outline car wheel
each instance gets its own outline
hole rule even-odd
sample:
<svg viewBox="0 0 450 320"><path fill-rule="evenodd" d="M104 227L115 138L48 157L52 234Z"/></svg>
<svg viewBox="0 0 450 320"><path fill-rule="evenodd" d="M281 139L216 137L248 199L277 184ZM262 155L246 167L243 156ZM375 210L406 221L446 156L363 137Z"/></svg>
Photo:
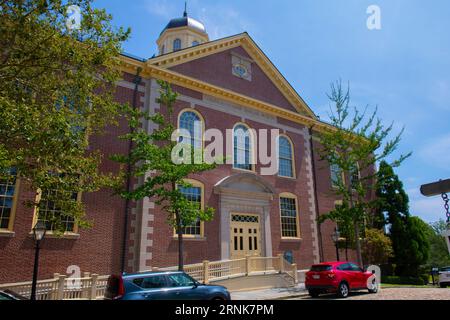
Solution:
<svg viewBox="0 0 450 320"><path fill-rule="evenodd" d="M313 298L317 298L319 295L320 294L318 290L309 290L308 292L311 297Z"/></svg>
<svg viewBox="0 0 450 320"><path fill-rule="evenodd" d="M345 282L341 282L338 287L337 294L338 297L341 298L347 298L349 294L349 287L347 283Z"/></svg>

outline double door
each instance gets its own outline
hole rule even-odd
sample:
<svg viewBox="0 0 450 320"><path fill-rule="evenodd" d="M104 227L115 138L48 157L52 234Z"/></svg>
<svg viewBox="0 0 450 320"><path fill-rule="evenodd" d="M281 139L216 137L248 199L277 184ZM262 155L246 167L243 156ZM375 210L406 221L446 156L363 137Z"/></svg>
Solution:
<svg viewBox="0 0 450 320"><path fill-rule="evenodd" d="M261 236L260 219L259 215L241 214L231 214L230 232L231 236L230 243L230 251L231 259L241 259L248 255L253 256L261 256Z"/></svg>

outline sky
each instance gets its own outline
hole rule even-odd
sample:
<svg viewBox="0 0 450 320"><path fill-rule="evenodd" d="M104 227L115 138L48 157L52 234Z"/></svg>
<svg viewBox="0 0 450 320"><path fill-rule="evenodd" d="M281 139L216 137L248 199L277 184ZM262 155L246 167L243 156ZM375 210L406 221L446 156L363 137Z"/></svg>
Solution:
<svg viewBox="0 0 450 320"><path fill-rule="evenodd" d="M204 23L211 40L217 39L247 31L256 42L313 110L324 120L328 119L329 101L326 95L330 88L330 83L339 79L350 84L352 104L362 109L369 104L369 111L378 106L378 114L385 124L394 123L395 133L405 128L402 140L395 156L413 151L413 155L396 170L410 198L410 212L428 222L446 218L441 197L428 198L421 196L419 189L422 184L450 178L450 37L448 33L450 29L450 1L446 0L269 0L188 0L188 15ZM113 25L131 27L131 37L124 45L124 51L147 59L157 52L156 39L171 18L181 17L184 9L184 0L96 0L94 5L105 9L114 16ZM379 6L381 15L381 29L369 30L367 23L369 16L367 10L370 5Z"/></svg>

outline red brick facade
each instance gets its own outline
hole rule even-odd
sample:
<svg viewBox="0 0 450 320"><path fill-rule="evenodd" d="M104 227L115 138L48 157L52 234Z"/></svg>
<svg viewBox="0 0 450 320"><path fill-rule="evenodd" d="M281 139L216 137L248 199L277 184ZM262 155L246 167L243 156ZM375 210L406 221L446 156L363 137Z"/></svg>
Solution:
<svg viewBox="0 0 450 320"><path fill-rule="evenodd" d="M331 193L330 172L328 167L320 162L317 155L311 160L311 139L308 128L294 122L232 106L224 102L213 100L199 92L177 86L172 86L180 95L175 108L177 116L184 108L193 108L203 116L206 129L213 128L221 130L232 129L236 123L243 122L253 129L278 129L290 138L294 146L296 179L292 179L275 176L259 176L275 191L269 206L271 248L265 248L274 256L291 250L295 261L301 270L320 260L319 254L323 250L324 260L335 260L335 249L331 237L335 225L328 222L321 226L322 242L318 239L319 234L316 222L316 193L319 213L323 214L334 208L336 197ZM49 278L54 273L66 273L67 266L76 265L84 272L103 274L117 273L121 271L125 214L128 209L129 217L125 253L125 266L127 271L135 271L158 267L177 265L177 242L173 235L173 231L166 223L166 214L158 208L154 208L148 199L138 204L132 203L126 208L125 201L117 196L112 196L110 191L104 190L93 194L84 194L82 199L86 206L88 218L95 223L92 229L80 230L78 239L47 239L42 243L40 278ZM292 111L296 110L271 81L256 63L252 63L252 82L232 75L231 52L250 58L241 46L173 67L174 71L277 106ZM33 243L30 233L32 227L33 211L23 206L23 202L36 196L23 185L20 189L14 225L14 236L0 236L0 283L30 280L32 274L33 262ZM196 263L205 260L216 261L224 258L221 243L228 239L221 239L221 195L214 192L214 188L223 178L243 173L227 165L221 165L215 170L190 177L204 184L205 205L216 208L215 218L204 225L204 238L185 241L185 263ZM98 149L105 155L101 169L107 172L116 172L119 166L108 160L108 155L129 152L129 143L116 138L128 130L127 124L121 120L119 127L110 127L104 135L91 138L91 149ZM283 240L281 236L279 196L283 191L297 195L300 226L300 240ZM137 94L138 107L150 110L155 106L155 82L150 79L143 79ZM124 74L124 80L117 86L117 101L132 103L134 93L133 74ZM258 176L262 166L258 163L254 174ZM312 160L317 171L312 172ZM351 251L350 259L355 258ZM314 149L318 146L314 140ZM323 249L317 246L322 243Z"/></svg>

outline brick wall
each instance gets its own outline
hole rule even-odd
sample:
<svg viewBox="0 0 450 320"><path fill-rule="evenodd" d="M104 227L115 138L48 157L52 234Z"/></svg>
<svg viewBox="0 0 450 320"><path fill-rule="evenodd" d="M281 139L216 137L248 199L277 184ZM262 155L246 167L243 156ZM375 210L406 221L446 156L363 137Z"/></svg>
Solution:
<svg viewBox="0 0 450 320"><path fill-rule="evenodd" d="M105 274L120 272L125 208L125 202L120 197L112 195L112 190L102 190L92 194L83 194L82 200L86 207L87 217L93 223L93 227L89 229L79 230L79 239L59 239L47 237L41 245L39 278L44 279L52 277L54 273L65 274L68 267L74 265L79 266L82 272ZM25 200L35 199L35 193L24 184L21 184L18 197L18 206L16 212L13 237L0 237L0 283L24 281L31 281L34 262L34 242L30 233L32 228L33 210L24 205ZM90 150L100 150L104 156L101 165L102 172L118 172L119 165L107 159L111 154L128 152L128 142L120 141L117 137L128 132L128 125L122 118L118 126L109 126L104 134L92 137L90 143ZM118 86L116 94L117 101L124 103L132 101L133 89ZM133 77L130 75L124 76L129 79ZM140 92L138 96L144 96Z"/></svg>

